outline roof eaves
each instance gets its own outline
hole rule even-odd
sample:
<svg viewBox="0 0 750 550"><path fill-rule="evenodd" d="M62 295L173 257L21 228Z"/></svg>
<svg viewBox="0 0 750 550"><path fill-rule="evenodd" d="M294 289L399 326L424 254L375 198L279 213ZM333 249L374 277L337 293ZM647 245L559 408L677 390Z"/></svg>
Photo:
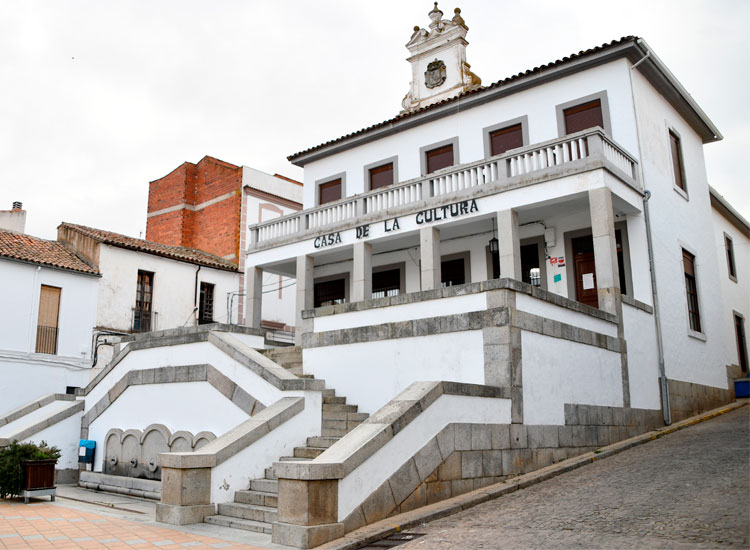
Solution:
<svg viewBox="0 0 750 550"><path fill-rule="evenodd" d="M709 186L710 198L711 205L731 223L746 236L750 238L750 223L736 210L730 204L718 191L711 186Z"/></svg>

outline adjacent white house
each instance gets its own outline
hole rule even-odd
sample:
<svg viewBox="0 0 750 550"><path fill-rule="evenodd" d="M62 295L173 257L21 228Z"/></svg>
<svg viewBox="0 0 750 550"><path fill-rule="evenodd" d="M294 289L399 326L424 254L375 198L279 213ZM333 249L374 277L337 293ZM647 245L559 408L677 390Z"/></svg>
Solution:
<svg viewBox="0 0 750 550"><path fill-rule="evenodd" d="M43 395L53 393L64 394L88 383L91 363L91 334L96 322L97 290L101 277L97 269L76 256L59 243L30 236L22 233L0 230L0 279L4 282L0 291L0 311L4 312L0 325L0 415Z"/></svg>
<svg viewBox="0 0 750 550"><path fill-rule="evenodd" d="M231 295L236 292L239 276L236 264L200 250L160 244L107 231L63 222L58 228L58 242L96 267L101 274L97 300L96 331L106 337L107 333L137 333L210 323L237 323L236 310L233 319L229 317ZM97 367L105 366L97 362Z"/></svg>

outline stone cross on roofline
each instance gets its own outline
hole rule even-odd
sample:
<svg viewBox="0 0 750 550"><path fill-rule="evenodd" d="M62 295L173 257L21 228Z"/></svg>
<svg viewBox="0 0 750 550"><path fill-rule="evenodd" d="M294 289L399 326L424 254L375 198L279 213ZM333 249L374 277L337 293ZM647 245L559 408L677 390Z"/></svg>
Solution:
<svg viewBox="0 0 750 550"><path fill-rule="evenodd" d="M442 19L443 14L436 1L433 8L428 14L430 19L429 30L415 26L413 34L406 46L411 55L407 60L412 64L412 79L409 90L402 102L403 111L412 111L474 89L481 85L481 79L470 70L470 66L466 61L465 49L468 44L465 38L469 29L461 15L461 10L455 7L453 19Z"/></svg>

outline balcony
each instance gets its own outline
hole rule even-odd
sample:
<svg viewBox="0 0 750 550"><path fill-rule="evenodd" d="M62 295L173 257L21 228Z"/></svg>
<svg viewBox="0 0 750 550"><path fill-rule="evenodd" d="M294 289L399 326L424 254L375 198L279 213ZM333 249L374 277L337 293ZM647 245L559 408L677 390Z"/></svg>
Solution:
<svg viewBox="0 0 750 550"><path fill-rule="evenodd" d="M250 227L250 250L256 251L304 240L321 234L340 231L453 202L495 194L597 169L605 169L640 194L643 188L638 180L637 161L600 129L595 128L534 145L516 149L481 161L454 166L431 174L285 216Z"/></svg>

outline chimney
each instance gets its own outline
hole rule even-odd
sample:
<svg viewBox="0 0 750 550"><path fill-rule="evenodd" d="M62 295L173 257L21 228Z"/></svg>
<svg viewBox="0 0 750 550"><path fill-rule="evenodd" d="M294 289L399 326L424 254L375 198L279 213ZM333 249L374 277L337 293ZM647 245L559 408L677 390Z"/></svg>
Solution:
<svg viewBox="0 0 750 550"><path fill-rule="evenodd" d="M14 201L12 204L12 210L0 210L0 229L6 230L17 233L23 234L25 230L26 212L23 208L22 202L18 201Z"/></svg>

